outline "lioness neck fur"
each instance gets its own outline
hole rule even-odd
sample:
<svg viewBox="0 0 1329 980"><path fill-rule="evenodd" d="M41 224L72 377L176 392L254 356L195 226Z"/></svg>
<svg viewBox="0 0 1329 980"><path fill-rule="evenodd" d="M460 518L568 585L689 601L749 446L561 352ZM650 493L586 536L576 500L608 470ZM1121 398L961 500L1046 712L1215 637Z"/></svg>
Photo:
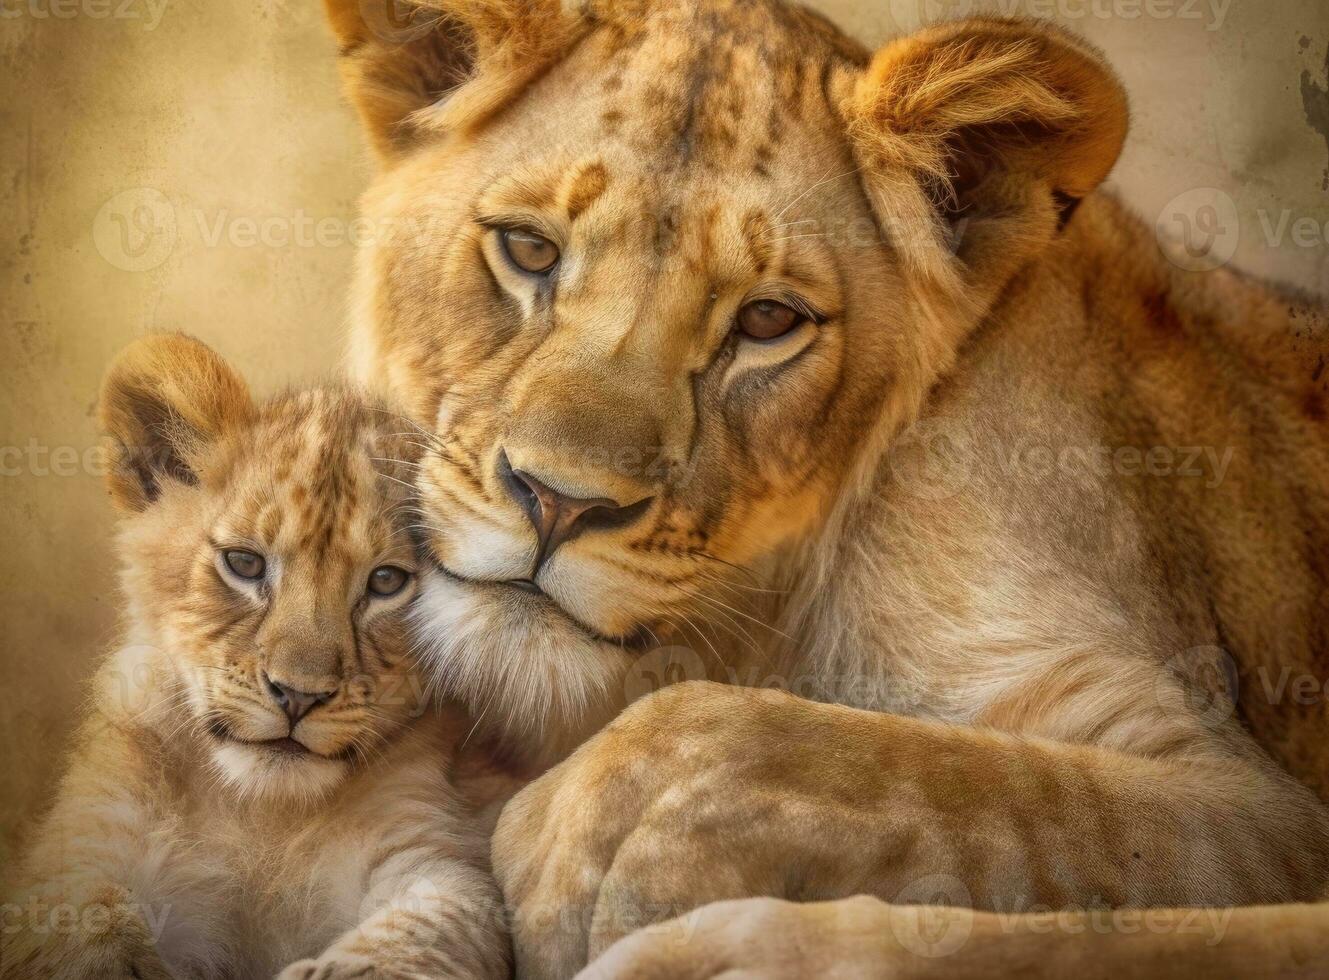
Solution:
<svg viewBox="0 0 1329 980"><path fill-rule="evenodd" d="M1321 303L1223 269L1202 275L1183 271L1164 258L1150 229L1110 196L1090 196L1048 253L1012 280L918 409L918 417L838 508L826 532L781 571L795 595L778 613L783 630L798 637L786 667L837 700L1163 755L1216 738L1239 749L1245 725L1269 753L1324 799L1329 799L1328 697L1329 548L1329 314ZM858 692L838 686L844 677L859 678Z"/></svg>

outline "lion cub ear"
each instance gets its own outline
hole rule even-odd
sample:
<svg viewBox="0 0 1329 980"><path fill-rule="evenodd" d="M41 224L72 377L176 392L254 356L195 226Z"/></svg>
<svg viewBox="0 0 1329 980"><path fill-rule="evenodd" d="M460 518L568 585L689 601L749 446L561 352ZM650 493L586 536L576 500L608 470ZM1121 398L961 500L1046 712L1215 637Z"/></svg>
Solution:
<svg viewBox="0 0 1329 980"><path fill-rule="evenodd" d="M107 481L114 501L126 511L140 511L156 500L166 479L191 484L197 482L195 466L198 453L232 427L243 424L252 417L253 403L246 384L216 352L196 339L179 334L159 334L137 340L115 357L103 380L98 411L101 428L114 442Z"/></svg>
<svg viewBox="0 0 1329 980"><path fill-rule="evenodd" d="M439 132L450 131L482 121L538 76L565 50L587 19L571 4L553 0L325 0L326 13L339 45L341 73L347 93L359 112L380 163L389 163Z"/></svg>
<svg viewBox="0 0 1329 980"><path fill-rule="evenodd" d="M974 18L932 28L885 45L855 82L842 106L875 211L914 269L951 285L990 292L1057 232L1080 199L1096 188L1116 163L1128 126L1127 98L1121 85L1096 48L1052 25L996 18Z"/></svg>

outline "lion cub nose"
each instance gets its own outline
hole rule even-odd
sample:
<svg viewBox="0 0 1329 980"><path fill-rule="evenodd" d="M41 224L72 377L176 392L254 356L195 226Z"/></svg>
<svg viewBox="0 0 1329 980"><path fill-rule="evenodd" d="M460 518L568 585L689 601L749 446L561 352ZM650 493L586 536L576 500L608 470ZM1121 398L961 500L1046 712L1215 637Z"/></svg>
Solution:
<svg viewBox="0 0 1329 980"><path fill-rule="evenodd" d="M560 545L586 530L624 527L646 512L654 498L648 497L626 505L605 497L580 498L568 496L555 490L532 474L512 467L505 451L500 451L498 462L498 476L508 492L519 505L537 533L538 546L529 578L534 579L545 562Z"/></svg>
<svg viewBox="0 0 1329 980"><path fill-rule="evenodd" d="M290 719L293 726L317 704L327 701L336 692L330 691L312 692L302 691L274 680L265 673L264 680L269 694Z"/></svg>

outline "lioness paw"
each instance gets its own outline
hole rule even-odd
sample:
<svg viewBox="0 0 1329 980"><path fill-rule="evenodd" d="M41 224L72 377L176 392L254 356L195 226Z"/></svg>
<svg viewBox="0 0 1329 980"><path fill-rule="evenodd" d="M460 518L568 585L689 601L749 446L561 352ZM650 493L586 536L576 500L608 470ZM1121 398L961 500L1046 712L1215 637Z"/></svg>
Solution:
<svg viewBox="0 0 1329 980"><path fill-rule="evenodd" d="M290 964L278 975L277 980L352 980L376 980L394 975L380 968L368 958L351 954L324 954L316 959L305 959Z"/></svg>

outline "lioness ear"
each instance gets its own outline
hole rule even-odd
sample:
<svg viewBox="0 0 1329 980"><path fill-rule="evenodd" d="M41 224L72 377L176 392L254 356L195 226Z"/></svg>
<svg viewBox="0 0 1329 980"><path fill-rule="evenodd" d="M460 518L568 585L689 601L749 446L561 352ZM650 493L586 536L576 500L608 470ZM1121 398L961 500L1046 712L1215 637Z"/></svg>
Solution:
<svg viewBox="0 0 1329 980"><path fill-rule="evenodd" d="M380 162L389 162L423 142L430 134L480 121L541 73L568 46L583 20L558 0L325 0L327 15L339 43L341 72L349 96L357 108Z"/></svg>
<svg viewBox="0 0 1329 980"><path fill-rule="evenodd" d="M163 480L196 483L195 464L197 453L229 428L250 419L254 407L246 384L218 354L199 341L180 334L159 334L139 339L116 356L103 381L99 404L99 421L103 431L113 439L112 459L107 478L114 502L127 511L141 511L159 497Z"/></svg>
<svg viewBox="0 0 1329 980"><path fill-rule="evenodd" d="M1124 89L1096 49L1054 26L995 18L975 18L929 29L886 45L857 80L843 107L867 188L879 218L918 272L971 289L999 288L1002 279L1050 239L1078 202L1105 178L1119 154L1127 130L1128 114Z"/></svg>

